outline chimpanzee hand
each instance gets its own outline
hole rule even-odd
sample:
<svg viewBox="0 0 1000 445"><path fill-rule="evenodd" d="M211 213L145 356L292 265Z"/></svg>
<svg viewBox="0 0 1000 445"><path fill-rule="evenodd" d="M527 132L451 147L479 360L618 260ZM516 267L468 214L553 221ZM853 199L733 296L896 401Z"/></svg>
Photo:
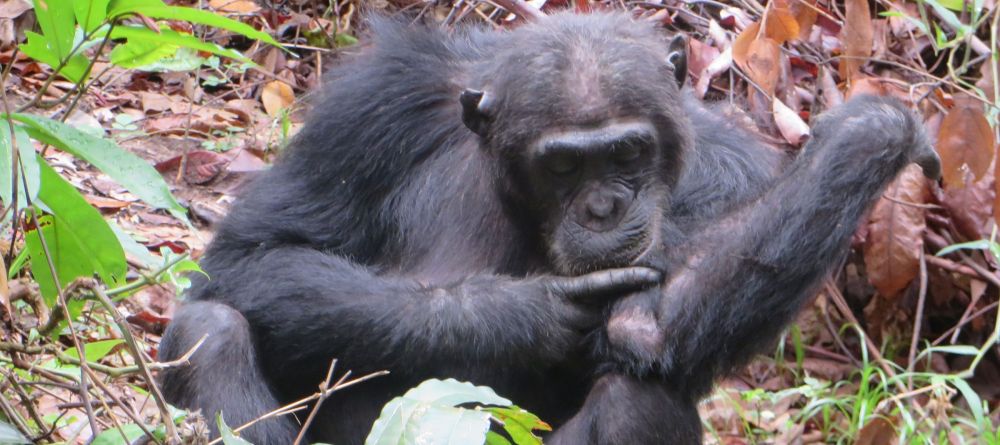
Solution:
<svg viewBox="0 0 1000 445"><path fill-rule="evenodd" d="M662 275L659 271L644 267L628 267L624 268L603 270L576 277L545 277L540 282L558 316L562 319L567 327L579 331L583 331L598 327L603 323L604 309L608 303L612 302L623 296L656 286L661 280Z"/></svg>
<svg viewBox="0 0 1000 445"><path fill-rule="evenodd" d="M838 165L852 164L853 168L898 168L912 162L919 164L928 178L937 179L941 174L940 160L927 139L918 116L901 102L891 98L867 95L859 95L821 115L813 127L812 136L818 143L809 144L814 147L828 148L825 153L803 153L812 158L811 166L819 168L832 168ZM837 140L837 144L822 144L825 139Z"/></svg>

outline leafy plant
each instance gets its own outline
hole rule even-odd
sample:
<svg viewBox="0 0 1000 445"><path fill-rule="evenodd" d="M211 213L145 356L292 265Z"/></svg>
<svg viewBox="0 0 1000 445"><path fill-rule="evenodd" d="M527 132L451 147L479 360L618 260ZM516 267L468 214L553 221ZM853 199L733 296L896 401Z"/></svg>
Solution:
<svg viewBox="0 0 1000 445"><path fill-rule="evenodd" d="M471 444L484 443L490 445L541 445L541 439L532 432L536 430L548 431L552 429L536 416L514 405L508 400L499 396L490 388L452 379L442 380L431 379L424 382L386 404L365 441L366 445L424 444L429 445ZM501 426L507 437L489 428L491 420ZM458 407L473 404L474 408Z"/></svg>

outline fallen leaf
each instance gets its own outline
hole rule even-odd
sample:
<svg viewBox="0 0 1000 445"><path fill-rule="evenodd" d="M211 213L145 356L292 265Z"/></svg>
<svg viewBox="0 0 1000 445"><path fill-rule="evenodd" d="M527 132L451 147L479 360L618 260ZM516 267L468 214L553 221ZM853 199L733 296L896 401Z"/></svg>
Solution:
<svg viewBox="0 0 1000 445"><path fill-rule="evenodd" d="M780 62L781 54L779 46L776 41L769 38L760 38L751 42L748 55L746 73L769 97L773 95L778 82L781 67Z"/></svg>
<svg viewBox="0 0 1000 445"><path fill-rule="evenodd" d="M842 79L852 79L871 55L874 41L874 33L868 0L845 0L845 18L843 27L840 35L843 42L843 56L840 61L840 73Z"/></svg>
<svg viewBox="0 0 1000 445"><path fill-rule="evenodd" d="M942 189L940 203L947 211L956 230L966 239L971 240L988 238L992 227L991 220L994 213L995 189L993 172L988 170L985 175L978 180L974 180L971 172L963 171L963 186Z"/></svg>
<svg viewBox="0 0 1000 445"><path fill-rule="evenodd" d="M791 11L785 2L780 1L772 1L768 5L764 20L765 26L764 37L772 39L779 44L798 38L800 31L799 25Z"/></svg>
<svg viewBox="0 0 1000 445"><path fill-rule="evenodd" d="M879 445L888 444L896 442L896 428L893 422L883 417L871 417L871 419L859 430L857 440L853 443L856 445Z"/></svg>
<svg viewBox="0 0 1000 445"><path fill-rule="evenodd" d="M208 5L212 8L222 12L244 14L248 14L256 12L260 10L260 7L254 2L250 0L210 0Z"/></svg>
<svg viewBox="0 0 1000 445"><path fill-rule="evenodd" d="M919 255L923 248L923 234L926 227L925 209L917 206L927 203L929 197L928 182L917 165L909 165L893 182L872 209L869 219L869 232L864 250L864 262L869 275L869 280L883 297L894 297L909 284L919 274Z"/></svg>
<svg viewBox="0 0 1000 445"><path fill-rule="evenodd" d="M708 66L698 75L698 79L695 85L695 90L699 98L704 97L710 85L711 80L732 67L733 62L732 55L732 48L730 47L724 51Z"/></svg>
<svg viewBox="0 0 1000 445"><path fill-rule="evenodd" d="M27 0L5 0L0 2L0 18L7 19L13 19L19 17L25 12L32 9L33 7L31 2Z"/></svg>
<svg viewBox="0 0 1000 445"><path fill-rule="evenodd" d="M945 188L962 188L965 184L963 170L968 170L972 172L975 180L980 179L989 167L995 148L994 134L983 112L982 105L972 100L960 100L946 115L941 125L937 140L937 151L941 159L943 180Z"/></svg>
<svg viewBox="0 0 1000 445"><path fill-rule="evenodd" d="M790 9L799 27L799 34L798 39L805 40L809 38L812 28L816 22L818 13L816 9L816 0L799 0L791 2Z"/></svg>
<svg viewBox="0 0 1000 445"><path fill-rule="evenodd" d="M754 22L748 26L737 36L732 45L732 58L741 69L746 70L749 56L750 46L753 41L757 39L760 30L760 26L759 22Z"/></svg>
<svg viewBox="0 0 1000 445"><path fill-rule="evenodd" d="M777 127L783 138L791 144L797 146L801 144L806 136L810 134L809 126L804 122L800 116L776 97L775 97L772 104L774 119Z"/></svg>
<svg viewBox="0 0 1000 445"><path fill-rule="evenodd" d="M88 194L84 196L85 200L92 205L102 210L118 210L126 207L131 204L128 202L115 199L96 196Z"/></svg>
<svg viewBox="0 0 1000 445"><path fill-rule="evenodd" d="M292 89L287 83L275 80L270 82L263 87L261 94L261 99L265 110L268 115L272 117L277 117L282 109L289 107L294 101L294 94Z"/></svg>

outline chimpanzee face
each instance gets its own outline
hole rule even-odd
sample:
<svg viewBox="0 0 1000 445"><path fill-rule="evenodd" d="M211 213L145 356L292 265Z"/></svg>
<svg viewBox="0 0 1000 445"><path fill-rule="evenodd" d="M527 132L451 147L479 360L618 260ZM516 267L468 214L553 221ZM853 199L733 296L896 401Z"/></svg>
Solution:
<svg viewBox="0 0 1000 445"><path fill-rule="evenodd" d="M501 190L513 211L531 221L540 231L554 267L564 275L632 264L657 243L663 210L683 165L683 154L693 146L693 130L683 108L680 90L686 71L685 41L680 37L657 45L652 28L636 25L635 36L623 35L610 40L606 35L589 32L583 24L568 23L553 36L547 27L544 34L533 35L530 27L518 33L530 40L506 42L494 59L482 68L484 75L470 82L478 86L460 92L461 118L466 127L479 136L480 145L495 164Z"/></svg>
<svg viewBox="0 0 1000 445"><path fill-rule="evenodd" d="M523 168L526 172L522 177L529 181L530 194L542 213L542 227L554 265L563 273L577 273L631 264L655 241L667 189L658 178L659 152L655 127L643 120L622 120L596 126L555 132L543 135L526 150Z"/></svg>

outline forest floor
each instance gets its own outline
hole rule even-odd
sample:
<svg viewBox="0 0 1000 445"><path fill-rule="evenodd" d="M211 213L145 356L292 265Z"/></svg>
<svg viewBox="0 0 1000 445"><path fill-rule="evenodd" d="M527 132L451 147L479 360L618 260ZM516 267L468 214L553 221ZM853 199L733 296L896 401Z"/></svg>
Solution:
<svg viewBox="0 0 1000 445"><path fill-rule="evenodd" d="M520 5L549 13L568 7L580 10L621 9L689 37L689 83L700 98L732 103L765 138L794 153L808 139L810 118L860 92L894 96L920 110L944 164L943 180L934 182L908 171L891 186L856 233L850 255L771 353L725 381L703 405L707 443L980 443L1000 444L999 246L990 243L1000 211L997 186L997 38L1000 9L994 0L863 0L535 1ZM143 202L96 168L61 150L44 148L43 158L96 208L141 247L127 251L130 279L143 280L166 258L184 254L197 260L244 182L268 166L304 121L310 92L318 89L322 71L364 43L364 16L369 13L408 14L452 27L476 24L506 29L524 20L485 1L284 1L208 0L204 7L272 34L289 52L225 32L170 21L171 26L241 52L259 65L248 70L235 64L196 64L189 70L153 72L120 68L99 59L94 71L100 74L65 122L114 141L156 167L189 213L190 224ZM0 417L38 443L89 443L98 432L138 424L154 425L162 410L150 397L151 386L124 347L110 315L85 309L76 331L46 339L36 331L56 310L41 302L32 273L14 270L0 307ZM35 23L30 1L0 0L0 62L4 67L7 99L39 115L55 115L66 106L39 107L73 89L74 84L60 79L46 85L52 69L13 50ZM148 358L155 359L160 335L169 323L187 284L180 277L153 281L113 303ZM66 376L81 370L72 363L74 341L86 342L92 388ZM8 267L24 244L8 228L0 245ZM184 437L195 437L205 426L193 417L182 423ZM123 443L106 434L92 443ZM960 243L968 247L941 254L941 250ZM93 395L85 405L80 391Z"/></svg>

